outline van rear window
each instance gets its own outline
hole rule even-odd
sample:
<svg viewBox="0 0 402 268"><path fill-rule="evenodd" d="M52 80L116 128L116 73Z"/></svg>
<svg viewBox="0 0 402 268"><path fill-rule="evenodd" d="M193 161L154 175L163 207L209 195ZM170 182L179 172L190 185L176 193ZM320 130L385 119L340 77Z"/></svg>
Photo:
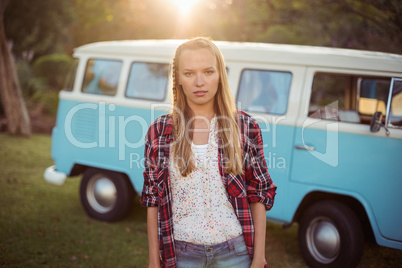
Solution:
<svg viewBox="0 0 402 268"><path fill-rule="evenodd" d="M242 73L237 99L238 108L245 111L275 114L284 114L286 113L292 74L288 72L257 70L244 70Z"/></svg>
<svg viewBox="0 0 402 268"><path fill-rule="evenodd" d="M122 61L99 59L89 59L86 66L83 84L82 87L82 92L87 93L93 94L108 95L112 96L116 94L122 66Z"/></svg>
<svg viewBox="0 0 402 268"><path fill-rule="evenodd" d="M162 63L154 63L134 62L131 67L130 73L126 90L126 97L132 98L154 100L161 101L165 99L166 92L168 80L168 73L169 65Z"/></svg>

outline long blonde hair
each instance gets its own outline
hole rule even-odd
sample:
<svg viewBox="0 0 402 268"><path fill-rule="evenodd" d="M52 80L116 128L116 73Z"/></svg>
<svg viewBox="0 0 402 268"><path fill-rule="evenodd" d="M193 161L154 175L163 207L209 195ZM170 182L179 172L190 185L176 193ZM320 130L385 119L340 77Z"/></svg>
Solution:
<svg viewBox="0 0 402 268"><path fill-rule="evenodd" d="M229 87L224 60L223 56L220 50L210 39L199 37L190 40L180 45L176 50L172 68L173 84L173 108L172 113L174 128L173 159L179 170L181 175L185 177L192 172L195 168L192 158L191 144L185 137L186 126L193 130L194 121L192 119L193 113L191 109L188 105L186 97L178 80L179 61L183 51L188 49L193 50L204 48L209 49L216 58L220 80L217 92L215 98L214 108L217 116L218 130L221 140L221 146L223 146L224 161L225 165L224 167L225 173L242 174L242 153L240 143L240 139L239 128L237 122L237 112L235 103ZM187 135L192 141L192 131Z"/></svg>

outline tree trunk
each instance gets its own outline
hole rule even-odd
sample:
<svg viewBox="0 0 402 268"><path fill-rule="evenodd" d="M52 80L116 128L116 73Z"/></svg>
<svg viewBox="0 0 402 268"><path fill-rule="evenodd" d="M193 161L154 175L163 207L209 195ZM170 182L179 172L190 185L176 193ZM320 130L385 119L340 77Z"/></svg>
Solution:
<svg viewBox="0 0 402 268"><path fill-rule="evenodd" d="M7 122L7 128L9 133L15 135L21 134L27 137L31 135L31 128L29 116L22 95L18 79L16 74L14 60L10 50L7 44L4 26L4 13L9 0L0 0L0 95Z"/></svg>

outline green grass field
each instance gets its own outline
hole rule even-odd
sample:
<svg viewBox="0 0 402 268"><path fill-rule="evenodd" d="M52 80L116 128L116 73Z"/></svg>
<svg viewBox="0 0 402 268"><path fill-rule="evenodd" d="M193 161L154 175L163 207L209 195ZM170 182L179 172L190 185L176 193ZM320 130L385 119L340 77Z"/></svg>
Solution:
<svg viewBox="0 0 402 268"><path fill-rule="evenodd" d="M137 199L130 214L122 221L115 223L107 223L94 220L87 216L81 206L78 193L80 178L71 178L62 186L49 185L43 178L44 169L53 164L50 154L51 137L34 135L29 139L12 137L1 133L0 138L0 205L0 267L147 267L147 258L148 254L146 228L146 209L141 207ZM278 224L268 223L266 255L270 267L306 267L298 249L297 238L297 225L285 230ZM373 244L367 244L360 267L402 267L402 251L377 246Z"/></svg>

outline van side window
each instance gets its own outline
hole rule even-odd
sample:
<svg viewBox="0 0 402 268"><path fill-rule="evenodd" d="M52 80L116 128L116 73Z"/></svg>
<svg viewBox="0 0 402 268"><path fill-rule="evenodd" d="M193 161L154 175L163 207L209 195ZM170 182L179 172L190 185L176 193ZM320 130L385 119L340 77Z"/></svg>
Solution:
<svg viewBox="0 0 402 268"><path fill-rule="evenodd" d="M389 114L389 126L393 127L402 128L402 79L393 79L393 87L391 97L391 102Z"/></svg>
<svg viewBox="0 0 402 268"><path fill-rule="evenodd" d="M378 79L362 78L360 84L360 96L358 96L358 110L359 114L366 115L373 115L376 111L380 111L384 116L386 113L386 106L388 99L390 83L390 80L382 80Z"/></svg>
<svg viewBox="0 0 402 268"><path fill-rule="evenodd" d="M253 70L244 70L242 73L237 99L238 108L245 111L254 112L258 112L276 114L286 114L290 85L292 77L292 74L288 72Z"/></svg>
<svg viewBox="0 0 402 268"><path fill-rule="evenodd" d="M122 65L122 61L99 59L89 59L86 66L83 84L82 87L82 92L93 94L108 95L113 96L116 92L119 80Z"/></svg>
<svg viewBox="0 0 402 268"><path fill-rule="evenodd" d="M318 73L314 77L312 87L309 109L309 117L316 118L354 123L369 124L372 116L376 111L380 111L385 115L386 111L390 82L390 78L374 77L365 77L357 75L319 73Z"/></svg>
<svg viewBox="0 0 402 268"><path fill-rule="evenodd" d="M160 101L165 99L166 92L168 80L168 73L169 65L160 63L146 63L136 62L132 64L126 90L126 97L143 99L154 100Z"/></svg>
<svg viewBox="0 0 402 268"><path fill-rule="evenodd" d="M319 73L314 76L312 87L309 110L309 117L331 120L338 120L338 111L348 111L353 110L350 100L346 96L350 95L349 91L352 83L350 76L334 74L321 74ZM354 110L348 121L360 121Z"/></svg>

